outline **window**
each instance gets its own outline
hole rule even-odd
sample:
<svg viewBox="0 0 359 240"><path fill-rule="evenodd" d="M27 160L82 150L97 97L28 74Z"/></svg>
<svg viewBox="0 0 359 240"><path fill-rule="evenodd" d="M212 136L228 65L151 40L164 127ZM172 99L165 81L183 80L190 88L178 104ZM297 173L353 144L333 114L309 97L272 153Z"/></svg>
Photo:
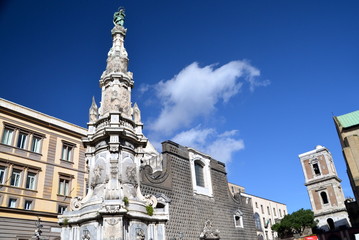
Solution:
<svg viewBox="0 0 359 240"><path fill-rule="evenodd" d="M22 172L21 170L13 169L11 177L11 180L10 184L11 186L20 187L21 177L21 172Z"/></svg>
<svg viewBox="0 0 359 240"><path fill-rule="evenodd" d="M2 144L11 145L21 149L30 150L33 152L40 153L41 149L42 140L45 136L45 135L38 133L33 132L30 130L25 129L10 125L9 125L5 123L4 129L1 141ZM18 138L14 141L15 136ZM31 147L30 145L31 142Z"/></svg>
<svg viewBox="0 0 359 240"><path fill-rule="evenodd" d="M264 214L264 212L263 205L260 205L262 214Z"/></svg>
<svg viewBox="0 0 359 240"><path fill-rule="evenodd" d="M314 172L317 176L321 174L320 171L318 164L319 163L315 163L314 162L313 167Z"/></svg>
<svg viewBox="0 0 359 240"><path fill-rule="evenodd" d="M326 192L321 192L320 195L322 199L323 204L328 204L329 203L328 198Z"/></svg>
<svg viewBox="0 0 359 240"><path fill-rule="evenodd" d="M276 216L276 211L274 207L273 210L274 216Z"/></svg>
<svg viewBox="0 0 359 240"><path fill-rule="evenodd" d="M9 200L8 207L11 208L16 208L17 203L17 199L13 198L10 198Z"/></svg>
<svg viewBox="0 0 359 240"><path fill-rule="evenodd" d="M59 183L59 189L58 194L61 195L67 196L69 195L69 191L70 181L69 179L60 178Z"/></svg>
<svg viewBox="0 0 359 240"><path fill-rule="evenodd" d="M328 225L330 230L335 230L335 224L333 219L332 218L328 218L327 221Z"/></svg>
<svg viewBox="0 0 359 240"><path fill-rule="evenodd" d="M282 217L282 213L280 208L279 210L279 214L281 218Z"/></svg>
<svg viewBox="0 0 359 240"><path fill-rule="evenodd" d="M255 207L258 208L258 204L259 203L255 202Z"/></svg>
<svg viewBox="0 0 359 240"><path fill-rule="evenodd" d="M205 187L204 181L203 170L203 166L198 162L200 161L195 161L195 170L196 182L197 186Z"/></svg>
<svg viewBox="0 0 359 240"><path fill-rule="evenodd" d="M269 216L270 214L270 209L267 205L267 210Z"/></svg>
<svg viewBox="0 0 359 240"><path fill-rule="evenodd" d="M210 164L211 160L209 156L205 155L194 150L189 148L189 154L191 174L192 184L194 194L196 194L205 195L209 197L213 197L213 189L211 177L211 169ZM236 191L236 188L234 187L233 191Z"/></svg>
<svg viewBox="0 0 359 240"><path fill-rule="evenodd" d="M243 228L243 215L241 211L239 210L237 210L234 216L235 227L238 227Z"/></svg>
<svg viewBox="0 0 359 240"><path fill-rule="evenodd" d="M17 147L23 149L27 148L26 147L27 140L28 136L28 134L23 132L19 132L18 140L17 143Z"/></svg>
<svg viewBox="0 0 359 240"><path fill-rule="evenodd" d="M4 144L11 145L12 143L13 136L14 132L14 130L9 128L4 128L4 130L2 138L2 143Z"/></svg>
<svg viewBox="0 0 359 240"><path fill-rule="evenodd" d="M41 144L42 138L37 136L33 136L32 140L31 151L36 153L40 153L41 149Z"/></svg>
<svg viewBox="0 0 359 240"><path fill-rule="evenodd" d="M25 200L24 207L25 210L31 210L32 208L32 201L30 200Z"/></svg>
<svg viewBox="0 0 359 240"><path fill-rule="evenodd" d="M0 184L3 184L5 179L5 167L1 166L0 167Z"/></svg>
<svg viewBox="0 0 359 240"><path fill-rule="evenodd" d="M32 172L28 172L26 182L26 188L31 190L35 190L36 178L36 174Z"/></svg>
<svg viewBox="0 0 359 240"><path fill-rule="evenodd" d="M73 146L66 144L64 144L62 150L62 154L61 159L67 161L72 161L72 158Z"/></svg>
<svg viewBox="0 0 359 240"><path fill-rule="evenodd" d="M58 212L59 214L63 214L64 212L67 208L66 206L60 205L58 207Z"/></svg>
<svg viewBox="0 0 359 240"><path fill-rule="evenodd" d="M261 230L261 224L260 217L258 213L256 213L254 214L255 226L257 230Z"/></svg>

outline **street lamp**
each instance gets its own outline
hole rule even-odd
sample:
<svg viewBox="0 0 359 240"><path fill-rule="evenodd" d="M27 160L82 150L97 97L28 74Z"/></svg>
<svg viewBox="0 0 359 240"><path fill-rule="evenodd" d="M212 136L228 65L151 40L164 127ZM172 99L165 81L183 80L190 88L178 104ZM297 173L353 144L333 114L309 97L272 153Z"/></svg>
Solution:
<svg viewBox="0 0 359 240"><path fill-rule="evenodd" d="M41 225L41 220L38 216L38 219L35 223L36 228L35 231L34 236L35 236L37 240L40 240L40 237L42 233L41 227L42 229L43 227L42 223Z"/></svg>

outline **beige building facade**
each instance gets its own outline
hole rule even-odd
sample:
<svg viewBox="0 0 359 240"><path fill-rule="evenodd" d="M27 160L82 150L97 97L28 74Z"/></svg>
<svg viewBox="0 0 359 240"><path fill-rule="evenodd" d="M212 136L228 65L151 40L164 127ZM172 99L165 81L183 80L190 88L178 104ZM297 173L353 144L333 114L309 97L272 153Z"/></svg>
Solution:
<svg viewBox="0 0 359 240"><path fill-rule="evenodd" d="M245 193L245 188L241 186L232 183L228 183L229 189L233 196L239 194L244 197L251 198L253 210L254 215L253 216L257 233L258 240L270 240L277 239L277 233L270 228L287 214L287 208L286 204L281 203L253 195Z"/></svg>
<svg viewBox="0 0 359 240"><path fill-rule="evenodd" d="M58 239L61 230L58 225L57 215L62 213L69 205L72 197L84 195L86 190L85 182L87 178L85 158L85 150L80 140L86 135L87 130L59 119L47 115L0 98L0 210L0 239L30 239L34 236L36 228L36 221L40 218L42 238L49 239Z"/></svg>
<svg viewBox="0 0 359 240"><path fill-rule="evenodd" d="M354 194L356 201L352 199L347 199L346 204L347 210L353 227L359 227L359 175L359 111L355 111L344 115L333 117L334 121L340 142L347 169L348 178L349 178L352 190Z"/></svg>
<svg viewBox="0 0 359 240"><path fill-rule="evenodd" d="M355 111L350 113L335 117L334 116L334 120L337 131L339 137L347 167L347 171L353 192L357 201L358 201L359 197L359 111Z"/></svg>

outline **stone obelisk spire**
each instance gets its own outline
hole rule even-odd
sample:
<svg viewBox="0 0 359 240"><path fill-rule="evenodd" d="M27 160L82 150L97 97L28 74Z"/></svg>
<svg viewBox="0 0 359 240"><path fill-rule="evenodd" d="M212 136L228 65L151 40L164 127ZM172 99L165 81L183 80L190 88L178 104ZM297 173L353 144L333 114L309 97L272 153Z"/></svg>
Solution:
<svg viewBox="0 0 359 240"><path fill-rule="evenodd" d="M139 173L141 165L141 161L146 153L147 138L142 134L143 125L141 121L140 111L136 103L132 107L131 98L131 90L133 86L133 74L128 71L128 55L123 43L127 32L124 26L124 9L120 9L114 16L114 27L111 32L113 41L112 46L108 53L106 69L101 76L100 85L102 93L100 107L98 108L93 98L89 113L88 133L83 142L86 148L86 160L88 172L89 191L85 198L74 198L71 203L71 211L65 213L59 217L59 223L63 224L62 239L97 239L101 240L120 239L146 239L152 239L156 228L163 234L158 239L165 239L164 224L168 219L168 213L156 215L156 206L158 199L154 196L143 196L140 190L140 180ZM154 211L153 215L148 213L147 208L152 208ZM65 222L72 227L63 226Z"/></svg>

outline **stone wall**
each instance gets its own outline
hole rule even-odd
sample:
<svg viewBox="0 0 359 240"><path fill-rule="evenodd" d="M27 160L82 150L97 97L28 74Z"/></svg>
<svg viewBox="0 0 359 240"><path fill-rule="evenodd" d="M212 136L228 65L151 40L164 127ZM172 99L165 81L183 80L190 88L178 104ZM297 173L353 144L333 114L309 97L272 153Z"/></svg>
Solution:
<svg viewBox="0 0 359 240"><path fill-rule="evenodd" d="M194 240L199 238L202 231L207 220L211 221L214 230L218 229L220 232L220 238L227 240L236 240L243 239L247 240L256 239L256 232L254 223L252 205L250 199L237 196L236 199L230 194L224 164L212 159L211 160L211 174L213 190L213 197L209 197L204 195L194 194L193 190L188 150L184 147L172 142L168 141L163 143L163 151L164 167L162 172L151 173L151 169L145 168L141 172L142 180L142 193L145 195L162 193L172 200L169 205L170 219L166 225L166 233L167 239L180 239L180 233L182 233L183 239ZM242 213L243 223L243 227L235 227L234 216L238 210Z"/></svg>

